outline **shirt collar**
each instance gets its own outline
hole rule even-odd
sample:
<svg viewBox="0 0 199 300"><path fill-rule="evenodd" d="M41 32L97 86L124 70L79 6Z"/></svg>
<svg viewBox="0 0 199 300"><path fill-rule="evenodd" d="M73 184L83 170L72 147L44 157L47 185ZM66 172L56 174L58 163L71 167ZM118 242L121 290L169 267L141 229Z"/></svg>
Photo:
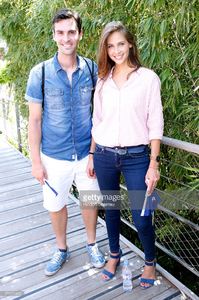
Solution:
<svg viewBox="0 0 199 300"><path fill-rule="evenodd" d="M108 76L111 80L113 76L113 73L115 66L113 66ZM135 71L139 76L141 71L140 69L142 68L140 67Z"/></svg>
<svg viewBox="0 0 199 300"><path fill-rule="evenodd" d="M54 66L57 73L60 70L62 70L62 68L58 60L58 52L54 55L53 60ZM81 56L77 55L77 68L83 70L84 66L85 66L85 62Z"/></svg>

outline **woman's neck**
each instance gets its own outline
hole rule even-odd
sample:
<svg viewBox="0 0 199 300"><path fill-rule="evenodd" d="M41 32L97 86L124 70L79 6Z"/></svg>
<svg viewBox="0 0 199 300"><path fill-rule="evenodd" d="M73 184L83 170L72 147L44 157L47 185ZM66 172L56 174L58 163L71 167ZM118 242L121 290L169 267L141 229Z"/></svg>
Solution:
<svg viewBox="0 0 199 300"><path fill-rule="evenodd" d="M119 89L122 87L129 78L129 77L133 72L135 68L136 67L131 67L127 65L126 66L122 65L116 65L113 70L112 77L115 83Z"/></svg>
<svg viewBox="0 0 199 300"><path fill-rule="evenodd" d="M127 64L116 64L114 67L114 73L117 74L122 73L120 72L125 73L132 72L135 68L134 66L130 66L126 63Z"/></svg>

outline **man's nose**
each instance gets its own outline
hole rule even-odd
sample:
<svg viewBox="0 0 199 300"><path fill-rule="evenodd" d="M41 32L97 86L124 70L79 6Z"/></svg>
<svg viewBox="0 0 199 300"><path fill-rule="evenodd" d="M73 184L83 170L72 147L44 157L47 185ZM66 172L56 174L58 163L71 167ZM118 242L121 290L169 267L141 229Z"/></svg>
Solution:
<svg viewBox="0 0 199 300"><path fill-rule="evenodd" d="M62 37L65 42L67 42L69 39L69 35L66 33L64 33L64 35Z"/></svg>

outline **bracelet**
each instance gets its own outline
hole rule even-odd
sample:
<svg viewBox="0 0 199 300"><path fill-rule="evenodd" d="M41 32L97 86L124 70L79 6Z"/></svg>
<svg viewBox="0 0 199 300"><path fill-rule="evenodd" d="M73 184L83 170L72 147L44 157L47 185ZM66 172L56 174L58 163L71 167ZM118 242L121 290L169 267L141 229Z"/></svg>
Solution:
<svg viewBox="0 0 199 300"><path fill-rule="evenodd" d="M151 169L158 170L159 172L159 168L157 167L158 168L149 166L149 170L151 167Z"/></svg>
<svg viewBox="0 0 199 300"><path fill-rule="evenodd" d="M158 155L159 156L154 156L150 155L150 160L152 160L158 163L160 162L160 156Z"/></svg>
<svg viewBox="0 0 199 300"><path fill-rule="evenodd" d="M94 152L89 151L89 153L90 155L94 155Z"/></svg>

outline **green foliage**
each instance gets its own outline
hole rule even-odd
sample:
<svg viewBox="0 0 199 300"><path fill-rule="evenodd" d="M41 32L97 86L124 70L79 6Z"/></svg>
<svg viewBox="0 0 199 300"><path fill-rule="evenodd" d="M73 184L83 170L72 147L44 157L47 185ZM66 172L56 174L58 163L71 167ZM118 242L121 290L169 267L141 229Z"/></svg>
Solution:
<svg viewBox="0 0 199 300"><path fill-rule="evenodd" d="M25 88L28 74L33 65L52 56L57 50L52 38L51 18L57 10L64 7L69 7L78 11L83 18L84 38L79 47L79 53L95 59L97 50L100 33L105 24L113 20L121 20L136 34L142 62L146 66L155 70L161 78L162 86L162 96L164 109L165 127L164 135L189 142L198 143L198 125L199 121L198 104L199 69L197 65L198 59L199 38L197 34L199 5L197 0L172 0L130 0L126 1L120 0L70 0L66 1L60 0L45 1L39 0L0 0L0 25L1 35L6 41L9 49L6 58L8 62L7 67L0 76L2 82L4 77L15 83L15 100L19 103L21 114L27 118L27 107L24 100ZM188 154L183 155L167 147L163 147L163 155L167 162L171 160L180 163L184 160L186 164L181 170L176 166L163 165L162 169L164 174L168 174L183 181L187 181L197 188L198 184L198 169L197 160ZM191 172L186 169L194 166L195 171ZM165 182L160 183L165 187Z"/></svg>
<svg viewBox="0 0 199 300"><path fill-rule="evenodd" d="M98 44L98 40L102 27L111 20L121 20L132 30L136 32L140 51L143 64L154 69L161 77L165 119L165 135L197 143L198 139L196 133L198 129L198 76L197 58L199 45L197 32L198 22L197 14L198 10L198 0L188 1L177 0L173 1L163 0L130 0L126 2L119 0L111 0L107 1L101 0L65 1L55 0L49 1L33 0L29 1L25 0L10 1L0 0L0 20L1 35L7 42L9 49L7 56L9 63L7 69L8 76L16 84L16 99L22 106L24 99L24 95L28 72L33 65L52 56L56 49L55 45L52 39L51 19L56 10L66 6L76 9L83 16L84 40L80 45L79 52L85 55L95 58Z"/></svg>
<svg viewBox="0 0 199 300"><path fill-rule="evenodd" d="M198 56L199 50L198 19L199 4L198 0L107 0L44 0L0 0L0 35L7 42L8 50L6 57L7 63L6 67L0 71L0 83L9 82L15 83L15 100L19 104L21 115L26 119L28 113L24 98L26 84L29 71L36 64L53 56L56 50L52 37L51 19L57 10L64 7L69 7L78 11L83 19L83 25L84 37L79 46L79 53L96 59L99 38L102 29L109 21L119 20L128 26L130 30L136 33L142 64L153 69L160 77L162 85L162 96L164 109L165 129L164 135L174 138L198 144L199 107L198 102L199 80ZM159 187L165 191L175 193L180 198L184 192L183 187L190 186L192 190L197 190L199 185L198 167L198 157L164 146L162 150L163 156L161 169L162 177ZM169 235L173 243L180 237L180 225L173 221L171 225L168 218L157 232L159 240L163 241ZM198 211L182 209L179 213L186 218L196 223L198 219ZM128 234L128 238L132 238L133 242L139 245L135 240L131 230ZM27 140L26 132L22 136L23 140ZM123 233L128 232L125 227ZM180 167L181 163L185 167Z"/></svg>
<svg viewBox="0 0 199 300"><path fill-rule="evenodd" d="M7 75L7 70L8 70L6 66L2 68L0 68L0 84L5 84L10 82L10 79L8 73Z"/></svg>

